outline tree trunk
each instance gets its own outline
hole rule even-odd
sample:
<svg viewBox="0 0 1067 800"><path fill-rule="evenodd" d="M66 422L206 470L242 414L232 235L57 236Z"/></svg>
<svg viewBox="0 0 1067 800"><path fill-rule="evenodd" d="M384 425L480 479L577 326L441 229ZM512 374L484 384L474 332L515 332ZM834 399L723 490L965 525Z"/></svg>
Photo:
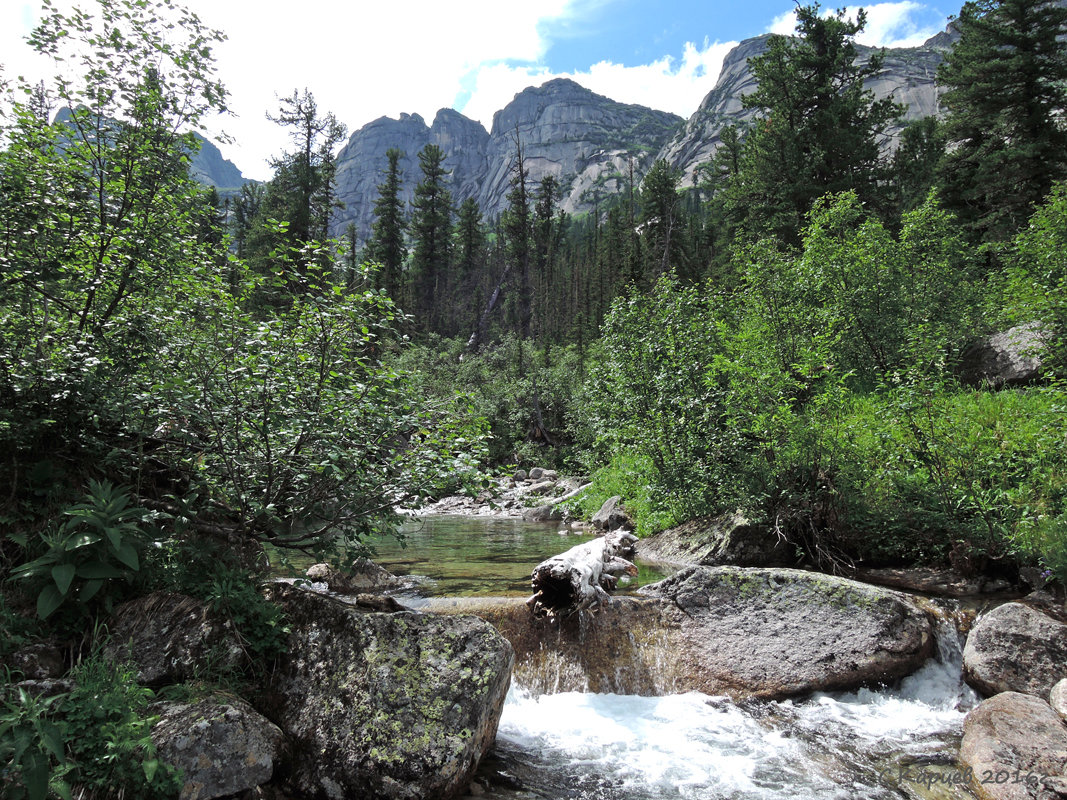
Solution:
<svg viewBox="0 0 1067 800"><path fill-rule="evenodd" d="M565 617L581 609L595 605L608 597L607 592L615 588L619 574L637 575L637 568L629 559L633 557L637 537L626 531L619 530L577 546L538 565L532 572L533 595L526 602L535 616Z"/></svg>

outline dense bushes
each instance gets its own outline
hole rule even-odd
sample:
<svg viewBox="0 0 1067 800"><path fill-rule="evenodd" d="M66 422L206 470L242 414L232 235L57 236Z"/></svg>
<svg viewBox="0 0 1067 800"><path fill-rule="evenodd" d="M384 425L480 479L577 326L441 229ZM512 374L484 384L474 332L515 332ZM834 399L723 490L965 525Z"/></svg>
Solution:
<svg viewBox="0 0 1067 800"><path fill-rule="evenodd" d="M866 214L851 194L823 200L811 212L802 250L793 254L765 241L736 252L734 261L746 282L729 296L709 287L684 287L665 277L649 295L618 300L605 324L599 361L591 370L578 436L608 465L593 486L628 487L643 531L698 515L742 510L755 520L776 528L813 562L834 567L858 558L873 562L951 562L966 570L984 569L1009 556L1067 578L1064 529L1065 395L1057 386L995 393L959 387L952 370L965 343L987 327L985 308L1015 308L1028 319L1061 326L1063 195L1059 190L1011 249L1011 280L977 283L978 256L959 239L954 221L932 198L905 218L897 236Z"/></svg>

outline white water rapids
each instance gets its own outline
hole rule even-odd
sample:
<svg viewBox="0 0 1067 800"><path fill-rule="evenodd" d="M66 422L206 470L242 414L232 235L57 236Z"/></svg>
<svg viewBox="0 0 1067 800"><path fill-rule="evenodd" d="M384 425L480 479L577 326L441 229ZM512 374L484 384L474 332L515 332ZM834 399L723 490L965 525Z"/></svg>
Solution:
<svg viewBox="0 0 1067 800"><path fill-rule="evenodd" d="M698 693L650 697L572 692L537 696L515 685L507 698L494 753L482 773L490 787L484 796L501 799L542 798L549 800L651 800L673 798L688 800L848 800L852 798L971 797L954 765L963 718L977 699L960 681L960 648L955 630L946 623L939 632L940 655L894 688L816 695L797 701L739 703Z"/></svg>

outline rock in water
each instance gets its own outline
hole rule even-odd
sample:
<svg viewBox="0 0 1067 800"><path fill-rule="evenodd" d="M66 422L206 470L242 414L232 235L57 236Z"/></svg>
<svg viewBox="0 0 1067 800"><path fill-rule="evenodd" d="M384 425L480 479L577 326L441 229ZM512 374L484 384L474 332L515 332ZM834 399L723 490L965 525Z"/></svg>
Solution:
<svg viewBox="0 0 1067 800"><path fill-rule="evenodd" d="M365 613L338 600L280 583L271 588L273 598L286 609L291 625L287 654L281 659L271 681L271 715L293 743L293 756L287 770L286 784L296 796L335 798L449 799L464 791L477 765L494 740L514 661L512 647L490 624L469 616L448 617L408 612L390 614Z"/></svg>
<svg viewBox="0 0 1067 800"><path fill-rule="evenodd" d="M926 615L894 592L836 577L790 569L763 569L691 567L639 591L674 603L679 624L677 659L686 677L680 683L707 693L743 697L782 698L807 692L848 689L894 680L915 670L931 655L934 638Z"/></svg>
<svg viewBox="0 0 1067 800"><path fill-rule="evenodd" d="M715 566L726 565L755 567L786 566L795 563L795 555L785 539L772 530L752 525L739 513L695 519L643 539L638 543L638 554L644 559L663 562Z"/></svg>
<svg viewBox="0 0 1067 800"><path fill-rule="evenodd" d="M1067 726L1043 699L1016 692L1004 692L984 701L966 716L960 752L960 763L972 771L972 787L982 800L1051 800L1065 796L1067 792Z"/></svg>
<svg viewBox="0 0 1067 800"><path fill-rule="evenodd" d="M270 780L284 740L281 730L242 701L228 696L223 702L206 699L193 704L177 703L163 704L160 710L160 721L152 728L152 738L160 756L165 762L181 769L184 782L179 800L209 800L256 788Z"/></svg>
<svg viewBox="0 0 1067 800"><path fill-rule="evenodd" d="M1067 677L1067 625L1020 603L1006 603L979 617L971 631L964 650L964 677L973 688L987 696L1007 691L1019 692L1047 699L1054 685L1062 678Z"/></svg>
<svg viewBox="0 0 1067 800"><path fill-rule="evenodd" d="M633 527L623 508L621 496L616 495L608 499L594 516L591 521L594 527L606 531L612 531L624 526Z"/></svg>

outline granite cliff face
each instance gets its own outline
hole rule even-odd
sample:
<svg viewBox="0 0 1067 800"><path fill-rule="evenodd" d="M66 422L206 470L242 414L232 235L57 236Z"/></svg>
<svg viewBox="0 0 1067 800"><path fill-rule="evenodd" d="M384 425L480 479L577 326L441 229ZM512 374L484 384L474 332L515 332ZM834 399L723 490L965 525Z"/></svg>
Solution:
<svg viewBox="0 0 1067 800"><path fill-rule="evenodd" d="M638 105L625 105L596 94L568 79L556 79L520 92L509 105L495 114L490 134L481 125L452 110L441 110L429 128L419 115L401 115L400 120L381 118L356 131L338 157L339 196L347 205L335 218L334 233L340 233L353 221L362 240L370 235L377 192L390 146L403 150L403 198L409 202L421 177L416 154L426 143L436 143L445 151L454 202L475 197L487 219L499 215L506 206L514 162L516 133L522 142L532 188L547 174L555 175L561 187L561 207L570 214L592 210L599 200L627 189L631 162L636 183L660 157L683 172L682 187L695 185L695 170L714 156L721 130L729 124L743 124L754 118L756 112L742 107L742 98L757 87L747 61L765 52L770 36L766 35L743 41L727 55L718 81L689 120ZM886 49L883 68L867 85L877 99L892 96L907 109L900 123L885 146L893 147L893 137L907 122L939 113L939 92L935 83L937 66L959 35L951 26L919 47ZM877 49L859 46L861 60L869 59Z"/></svg>
<svg viewBox="0 0 1067 800"><path fill-rule="evenodd" d="M221 152L215 144L197 133L193 134L199 143L200 148L193 156L190 167L191 176L202 184L215 186L223 196L234 193L247 181L235 164L222 156Z"/></svg>
<svg viewBox="0 0 1067 800"><path fill-rule="evenodd" d="M695 171L700 165L711 160L720 143L719 133L728 125L743 125L755 118L756 110L743 108L742 98L756 89L756 82L747 61L766 52L770 34L743 41L727 55L715 88L705 97L697 111L657 155L683 172L682 187L696 184ZM882 70L866 84L877 100L891 96L906 107L900 125L889 132L895 135L908 122L939 113L939 91L935 84L936 72L945 48L950 47L956 37L951 31L939 34L919 47L886 49ZM860 63L866 62L878 49L858 45Z"/></svg>
<svg viewBox="0 0 1067 800"><path fill-rule="evenodd" d="M621 104L596 94L569 80L557 79L536 88L527 88L495 116L492 133L454 110L442 109L429 128L419 115L401 115L400 119L381 118L354 132L338 157L338 196L347 206L335 217L334 230L338 233L354 222L362 239L369 237L374 218L373 207L387 162L386 151L394 146L406 154L400 161L403 181L402 199L410 203L421 175L416 154L428 143L438 144L446 154L445 167L451 170L451 190L456 203L473 196L488 219L498 215L506 206L514 160L516 131L523 143L531 188L550 173L560 181L563 209L571 213L592 209L597 199L620 191L627 179L631 156L634 160L635 179L639 180L653 161L653 156L682 121L678 116L638 106Z"/></svg>
<svg viewBox="0 0 1067 800"><path fill-rule="evenodd" d="M628 181L629 161L633 157L635 178L639 179L654 161L653 155L682 122L681 117L641 106L618 103L588 90L571 80L557 78L537 88L527 88L502 110L495 114L486 156L486 175L477 198L485 214L495 216L505 209L515 158L515 135L522 141L531 184L536 186L546 174L556 177L562 190L562 207L568 214L593 209L597 198L620 192Z"/></svg>
<svg viewBox="0 0 1067 800"><path fill-rule="evenodd" d="M371 122L352 134L348 142L338 155L337 166L338 198L346 205L334 218L334 234L341 234L349 223L355 223L360 239L369 238L374 219L374 204L378 197L378 185L383 181L387 162L386 151L395 147L404 154L399 162L402 184L401 197L406 204L413 200L415 187L421 178L417 154L428 144L437 144L446 154L445 167L452 170L451 188L455 202L477 195L485 169L485 150L490 136L480 124L451 109L441 109L430 127L419 114L402 114L399 120L383 117Z"/></svg>

